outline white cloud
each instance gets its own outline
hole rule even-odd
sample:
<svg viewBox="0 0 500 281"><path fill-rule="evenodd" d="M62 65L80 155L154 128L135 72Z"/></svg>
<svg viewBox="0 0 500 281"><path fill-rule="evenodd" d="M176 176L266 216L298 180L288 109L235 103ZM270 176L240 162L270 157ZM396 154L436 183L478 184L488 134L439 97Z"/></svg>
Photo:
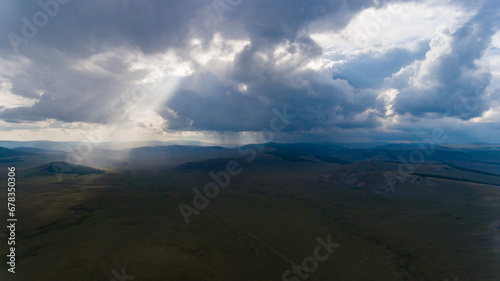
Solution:
<svg viewBox="0 0 500 281"><path fill-rule="evenodd" d="M352 54L356 52L366 52L366 50L383 50L397 46L404 46L411 47L412 42L431 39L437 35L437 31L440 26L447 25L458 25L466 20L471 15L460 6L451 4L451 1L426 1L421 3L409 2L401 3L397 3L378 8L369 8L362 11L355 16L344 29L338 32L332 32L324 31L316 32L312 29L311 36L317 43L329 52L344 54Z"/></svg>
<svg viewBox="0 0 500 281"><path fill-rule="evenodd" d="M203 46L201 39L193 39L191 44L190 55L193 60L202 65L206 65L213 60L221 62L230 63L234 60L235 55L241 51L246 45L250 44L250 40L241 40L229 39L223 38L220 33L215 33L212 39L207 46Z"/></svg>
<svg viewBox="0 0 500 281"><path fill-rule="evenodd" d="M453 32L469 21L483 22L464 2L451 0L393 1L382 7L379 1L347 1L339 8L340 1L326 1L319 4L313 1L277 1L273 6L264 1L251 1L229 14L224 22L207 20L211 15L197 2L173 2L169 5L138 4L128 11L139 20L129 22L123 13L110 20L104 12L95 14L96 20L80 29L85 18L84 12L64 19L58 28L72 30L67 37L60 37L52 30L45 30L54 37L40 35L23 48L23 55L15 57L0 50L0 110L3 120L28 123L0 123L7 132L3 137L14 138L78 139L87 132L106 130L107 126L115 126L106 138L136 140L174 137L169 129L178 128L177 137L212 138L211 134L202 130L252 130L258 122L266 122L267 107L289 104L306 108L312 117L291 128L307 132L358 128L390 130L400 128L407 129L413 121L433 123L430 117L438 119L449 99L429 99L455 92L470 92L468 86L474 88L478 75L492 73L493 79L482 98L495 103L500 85L500 32L493 37L493 42L482 58L476 54L478 68L471 62L463 63L473 51L483 52L482 46L473 47L486 33L463 32L471 35L455 51L457 59L449 54L455 43ZM142 86L148 89L149 96L119 114L110 112L108 105ZM471 122L499 122L498 103L481 110ZM451 64L456 69L471 68L449 76L458 77L453 89L442 88L453 78L441 79L435 74ZM314 118L321 105L333 118ZM183 121L195 123L194 130L201 131L184 132ZM169 116L179 122L169 128ZM396 107L401 99L406 107ZM164 17L167 11L172 18ZM360 9L375 4L372 8Z"/></svg>
<svg viewBox="0 0 500 281"><path fill-rule="evenodd" d="M12 87L12 83L4 80L0 82L0 110L5 109L21 107L29 107L35 104L37 100L35 99L27 98L17 95L12 94L11 91ZM39 95L42 95L43 91L38 91Z"/></svg>

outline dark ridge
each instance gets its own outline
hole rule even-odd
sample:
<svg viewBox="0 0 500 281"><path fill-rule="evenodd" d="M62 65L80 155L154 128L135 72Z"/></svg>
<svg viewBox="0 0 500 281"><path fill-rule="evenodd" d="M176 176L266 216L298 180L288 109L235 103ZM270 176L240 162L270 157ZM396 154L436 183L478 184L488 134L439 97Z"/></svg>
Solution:
<svg viewBox="0 0 500 281"><path fill-rule="evenodd" d="M49 149L45 149L33 147L17 147L19 148L14 148L11 150L20 151L18 152L35 153L43 154L58 153L64 153L64 151L55 150Z"/></svg>
<svg viewBox="0 0 500 281"><path fill-rule="evenodd" d="M5 157L9 157L27 155L35 155L34 153L19 151L13 150L15 149L10 149L2 147L0 147L0 158Z"/></svg>
<svg viewBox="0 0 500 281"><path fill-rule="evenodd" d="M500 177L500 174L491 173L487 172L485 172L478 170L471 169L459 166L445 162L442 163L445 164L449 166L458 170L462 170L464 171L471 172L479 174L493 176Z"/></svg>
<svg viewBox="0 0 500 281"><path fill-rule="evenodd" d="M437 175L421 173L412 173L410 174L424 177L429 177L433 178L450 180L457 181L473 183L489 185L496 186L500 186L500 184L496 184L485 182L471 180L463 178L459 178L446 176Z"/></svg>
<svg viewBox="0 0 500 281"><path fill-rule="evenodd" d="M182 170L191 170L212 171L217 171L226 169L227 162L230 161L227 159L212 159L204 161L189 162L181 164L177 166L177 169Z"/></svg>
<svg viewBox="0 0 500 281"><path fill-rule="evenodd" d="M0 163L12 163L20 162L24 161L19 158L20 157L16 157L14 158L0 159Z"/></svg>
<svg viewBox="0 0 500 281"><path fill-rule="evenodd" d="M104 174L105 172L104 170L96 169L88 166L76 165L64 162L49 162L51 163L39 166L39 171L46 172L53 174L76 174L81 175L100 174Z"/></svg>

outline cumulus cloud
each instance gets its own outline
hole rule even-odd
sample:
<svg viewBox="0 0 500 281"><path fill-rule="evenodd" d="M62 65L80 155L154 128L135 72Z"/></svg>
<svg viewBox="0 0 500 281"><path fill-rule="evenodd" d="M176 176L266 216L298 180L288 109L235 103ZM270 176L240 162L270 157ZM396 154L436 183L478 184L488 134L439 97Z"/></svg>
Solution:
<svg viewBox="0 0 500 281"><path fill-rule="evenodd" d="M491 37L497 32L498 5L492 1L476 3L442 0L408 1L336 0L314 1L233 1L217 6L219 2L192 0L184 1L107 1L87 0L58 4L58 11L46 19L48 23L38 27L32 38L26 38L26 21L34 24L36 14L44 9L36 3L12 2L0 4L0 75L1 87L0 120L23 127L51 122L97 124L109 124L119 120L141 129L150 128L156 133L211 131L219 133L257 131L267 126L273 115L273 109L295 108L299 114L286 128L283 137L292 139L291 134L310 135L313 140L333 134L357 134L363 129L375 138L385 135L389 139L401 132L416 128L415 123L442 118L489 120L498 115L489 113L488 118L480 119L487 112L497 112L490 106L496 97L495 75L484 61L485 53L494 54ZM154 85L153 96L136 107L118 111L112 107L140 86ZM13 47L12 34L25 38Z"/></svg>
<svg viewBox="0 0 500 281"><path fill-rule="evenodd" d="M398 89L399 93L396 98L394 106L397 112L402 114L407 113L417 116L431 115L436 116L453 116L463 119L469 119L480 115L490 107L490 100L484 98L485 90L491 81L491 73L489 69L480 67L477 63L490 45L492 37L497 27L497 21L498 11L494 2L490 1L485 3L476 11L476 15L459 27L450 26L442 29L440 35L431 41L431 48L427 53L425 59L419 60L397 73L387 81L389 85Z"/></svg>
<svg viewBox="0 0 500 281"><path fill-rule="evenodd" d="M407 66L417 60L423 59L429 48L429 41L419 41L415 50L399 47L392 48L383 52L369 51L365 53L357 54L343 63L339 65L338 73L333 77L346 80L355 87L360 88L380 88L384 82L384 79L391 76L402 68Z"/></svg>

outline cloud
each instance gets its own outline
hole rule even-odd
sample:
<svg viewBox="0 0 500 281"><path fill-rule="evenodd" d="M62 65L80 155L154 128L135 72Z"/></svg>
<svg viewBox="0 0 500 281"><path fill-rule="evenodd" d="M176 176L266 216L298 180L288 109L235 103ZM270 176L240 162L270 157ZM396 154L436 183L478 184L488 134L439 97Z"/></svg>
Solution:
<svg viewBox="0 0 500 281"><path fill-rule="evenodd" d="M391 76L402 68L412 63L417 60L423 59L429 48L429 41L420 41L414 50L401 47L396 47L382 52L370 51L356 55L352 58L339 65L339 73L333 77L346 80L352 85L357 88L379 88L384 84L384 79Z"/></svg>
<svg viewBox="0 0 500 281"><path fill-rule="evenodd" d="M351 4L344 7L339 1L326 1L322 3L297 1L293 3L281 1L270 3L266 1L254 1L242 4L241 8L227 14L227 22L231 21L244 36L234 34L234 28L227 28L216 19L212 6L199 1L176 2L152 1L147 3L110 1L105 3L97 1L73 2L60 7L60 11L29 44L20 46L22 58L29 62L25 65L16 65L16 74L4 76L14 85L11 90L13 94L37 100L33 106L6 109L0 112L0 118L10 122L35 121L53 119L69 122L86 122L107 123L113 117L108 105L136 82L151 74L151 69L134 69L133 65L145 56L163 55L172 50L189 63L187 72L196 72L188 81L205 77L204 85L199 87L206 91L208 84L224 84L210 88L214 92L207 94L195 94L179 90L170 104L178 110L175 121L166 118L172 128L185 128L179 124L194 117L181 110L182 100L189 96L200 107L199 118L210 115L211 110L203 104L216 104L221 112L233 113L244 112L247 106L252 113L255 107L260 107L263 100L280 104L287 103L279 99L286 97L288 90L295 92L309 91L306 86L286 85L300 76L300 72L288 77L290 68L305 67L311 59L321 55L323 50L302 31L310 21L322 16L353 13L362 6ZM33 15L40 7L15 3L10 8L16 15ZM235 130L256 127L242 122L232 122L225 116L228 124L220 125L221 129ZM233 89L235 84L248 84L249 92L246 96L236 93L228 99L224 96ZM19 57L10 56L9 44L3 41L3 55L14 64ZM322 94L330 90L326 85L332 81L320 83ZM195 128L212 128L197 121ZM306 97L288 97L292 103ZM211 67L217 63L222 66L220 71ZM250 92L260 92L257 97L250 97ZM216 75L204 75L207 68ZM318 101L335 99L328 97L320 97ZM275 82L265 78L266 72ZM227 65L231 65L229 71L223 72ZM205 57L199 55L207 50ZM216 49L229 51L221 53Z"/></svg>
<svg viewBox="0 0 500 281"><path fill-rule="evenodd" d="M413 124L453 118L491 121L497 114L481 119L497 97L498 76L485 61L485 54L494 59L497 52L491 48L492 37L498 29L496 18L499 4L485 0L482 7L463 1L434 0L412 1L333 0L317 1L244 1L223 12L223 20L211 1L109 1L85 0L59 5L59 11L25 43L20 44L16 54L7 34L23 35L23 17L30 21L42 8L37 3L13 2L0 4L0 80L7 86L1 88L0 119L21 128L49 123L82 123L99 126L120 121L129 124L139 131L148 127L160 136L165 133L215 132L219 134L258 131L268 126L274 109L294 108L300 113L286 128L282 138L298 134L311 137L364 132L368 138L390 138L408 130L425 130ZM156 86L151 98L135 107L124 110L114 110L117 101L130 100L129 94L136 88L146 84ZM360 35L375 23L381 28L376 34Z"/></svg>
<svg viewBox="0 0 500 281"><path fill-rule="evenodd" d="M60 4L58 13L44 26L38 30L37 34L29 43L20 45L20 54L29 54L44 46L49 46L57 49L69 55L83 57L117 46L126 46L139 49L144 53L149 54L163 51L171 47L182 47L191 34L191 30L200 10L207 9L209 2L191 0L183 1L169 1L153 0L146 3L139 1L124 1L113 0L107 1L87 0L85 1L72 1L64 5ZM23 17L32 22L35 13L44 10L37 3L12 2L4 11L10 15L2 29L2 35L10 31L22 37ZM11 49L11 44L6 36L2 36L0 43L4 53Z"/></svg>
<svg viewBox="0 0 500 281"><path fill-rule="evenodd" d="M496 4L491 1L485 3L470 20L457 28L450 27L443 29L438 37L432 40L430 44L431 48L426 55L426 59L418 61L397 73L388 81L389 85L399 90L394 106L395 110L400 114L409 113L416 116L432 115L436 117L443 116L452 116L466 120L480 115L489 108L490 101L485 98L485 90L491 81L491 74L489 70L479 66L477 62L482 57L489 46L496 27Z"/></svg>
<svg viewBox="0 0 500 281"><path fill-rule="evenodd" d="M132 79L141 77L141 73L121 70L117 72L109 68L125 69L122 61L116 62L116 58L110 57L97 62L101 64L97 69L76 68L77 60L65 56L54 50L52 51L46 50L45 54L53 60L51 61L44 56L36 57L31 60L27 67L23 67L17 71L17 75L7 76L13 86L11 92L19 96L36 100L33 105L6 109L0 112L0 117L9 122L38 121L53 118L61 121L70 122L78 121L103 123L110 119L112 113L109 109L109 104L122 93L126 91L126 86L130 85L126 78Z"/></svg>
<svg viewBox="0 0 500 281"><path fill-rule="evenodd" d="M377 95L374 91L353 89L345 80L333 80L330 75L323 75L311 70L305 70L286 76L281 73L275 73L265 79L251 79L243 80L248 89L243 92L238 88L219 80L208 73L193 75L187 78L181 83L180 88L167 103L159 114L166 120L166 128L173 130L202 130L225 131L258 131L266 127L273 116L273 109L280 110L285 107L293 108L300 113L285 130L290 131L306 131L314 129L327 129L333 126L338 127L372 127L376 125L375 116L371 114L361 115L375 103ZM255 74L248 73L252 78ZM260 69L255 72L260 73Z"/></svg>

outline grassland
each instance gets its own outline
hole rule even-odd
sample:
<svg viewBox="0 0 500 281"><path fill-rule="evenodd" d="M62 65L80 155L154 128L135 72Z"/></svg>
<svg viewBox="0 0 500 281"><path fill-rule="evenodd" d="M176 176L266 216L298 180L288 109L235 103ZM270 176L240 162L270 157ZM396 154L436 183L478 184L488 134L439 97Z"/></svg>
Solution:
<svg viewBox="0 0 500 281"><path fill-rule="evenodd" d="M207 174L212 169L224 166L230 159L215 159L172 168L159 166L146 169L108 170L103 174L80 175L66 174L62 183L53 174L33 173L32 169L21 170L18 176L18 215L20 219L18 233L18 272L15 277L4 274L7 265L0 264L0 280L67 280L109 280L113 277L111 270L126 267L126 272L140 280L281 280L281 274L311 255L317 245L316 238L331 235L333 241L342 245L309 276L310 280L451 280L456 276L461 280L497 280L499 259L500 191L495 186L445 178L431 178L424 184L410 180L399 184L395 194L377 195L377 185L383 181L383 172L398 169L395 163L362 162L342 165L325 161L291 162L265 153L252 163L237 159L242 166L242 173L232 178L230 184L197 215L191 216L191 225L186 225L178 209L180 203L190 204L193 198L192 187L200 188L212 179ZM435 164L418 168L420 173L430 173L446 166ZM463 171L447 166L446 175L464 175ZM492 175L476 174L467 176L490 182ZM1 244L0 255L6 255L6 243ZM5 202L5 193L1 192L0 201Z"/></svg>

